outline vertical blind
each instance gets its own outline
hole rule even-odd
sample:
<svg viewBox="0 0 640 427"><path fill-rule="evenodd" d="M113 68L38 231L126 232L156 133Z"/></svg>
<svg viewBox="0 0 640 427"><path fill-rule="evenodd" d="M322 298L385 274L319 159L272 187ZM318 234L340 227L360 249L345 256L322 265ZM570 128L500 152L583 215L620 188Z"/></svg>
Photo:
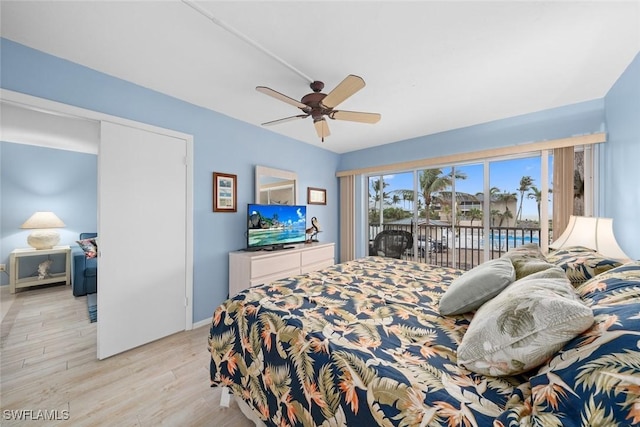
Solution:
<svg viewBox="0 0 640 427"><path fill-rule="evenodd" d="M340 262L345 262L355 258L355 175L349 175L340 177Z"/></svg>
<svg viewBox="0 0 640 427"><path fill-rule="evenodd" d="M553 186L553 239L554 241L562 234L566 227L573 212L574 184L574 147L567 147L554 149Z"/></svg>

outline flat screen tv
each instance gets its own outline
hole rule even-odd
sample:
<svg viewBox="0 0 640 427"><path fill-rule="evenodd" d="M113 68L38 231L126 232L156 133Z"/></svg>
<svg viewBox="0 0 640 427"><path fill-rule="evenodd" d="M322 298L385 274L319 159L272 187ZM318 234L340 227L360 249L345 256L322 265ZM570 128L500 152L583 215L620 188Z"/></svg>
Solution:
<svg viewBox="0 0 640 427"><path fill-rule="evenodd" d="M302 205L280 205L248 204L247 211L248 226L247 233L247 250L276 250L289 248L288 244L305 242L306 218L306 206Z"/></svg>

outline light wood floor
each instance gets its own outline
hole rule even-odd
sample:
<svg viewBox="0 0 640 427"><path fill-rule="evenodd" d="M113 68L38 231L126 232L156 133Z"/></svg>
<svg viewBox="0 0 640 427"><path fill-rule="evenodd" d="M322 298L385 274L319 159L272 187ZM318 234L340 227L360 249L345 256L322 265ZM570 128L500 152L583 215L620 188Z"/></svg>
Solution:
<svg viewBox="0 0 640 427"><path fill-rule="evenodd" d="M0 422L2 426L25 425L70 426L219 426L228 427L253 426L242 414L233 400L230 408L219 408L221 389L209 387L208 373L209 355L207 348L208 326L177 334L101 361L96 359L96 323L89 323L86 297L73 298L70 287L63 285L44 288L36 288L16 293L1 323L0 362ZM68 414L68 419L48 422L18 421L11 419L11 410L31 410L35 417L38 411L58 411L58 419Z"/></svg>

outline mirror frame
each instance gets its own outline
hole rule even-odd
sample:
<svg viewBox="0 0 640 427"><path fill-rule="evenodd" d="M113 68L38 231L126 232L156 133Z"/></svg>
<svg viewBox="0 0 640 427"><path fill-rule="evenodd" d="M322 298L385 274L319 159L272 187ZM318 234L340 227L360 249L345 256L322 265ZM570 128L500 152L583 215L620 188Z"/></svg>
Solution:
<svg viewBox="0 0 640 427"><path fill-rule="evenodd" d="M290 171L282 170L259 165L256 165L255 170L255 203L260 203L261 177L273 177L289 181L293 181L294 188L293 189L294 200L292 204L297 205L299 200L298 195L298 178L297 173Z"/></svg>

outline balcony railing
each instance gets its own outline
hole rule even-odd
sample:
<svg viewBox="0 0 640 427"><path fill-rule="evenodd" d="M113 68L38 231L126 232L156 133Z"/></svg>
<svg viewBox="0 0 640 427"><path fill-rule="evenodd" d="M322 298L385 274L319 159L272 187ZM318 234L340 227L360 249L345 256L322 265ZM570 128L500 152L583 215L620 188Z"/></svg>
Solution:
<svg viewBox="0 0 640 427"><path fill-rule="evenodd" d="M378 233L385 229L395 229L408 231L413 233L414 241L417 241L417 251L415 255L413 249L407 251L402 258L443 266L452 267L464 270L468 270L489 259L498 258L511 249L521 245L530 243L539 244L540 240L540 228L504 227L490 227L488 236L485 236L483 226L457 226L454 234L450 226L430 224L420 224L417 228L417 236L412 224L379 224L369 226L370 243ZM485 237L489 239L489 258L485 260L484 249Z"/></svg>

